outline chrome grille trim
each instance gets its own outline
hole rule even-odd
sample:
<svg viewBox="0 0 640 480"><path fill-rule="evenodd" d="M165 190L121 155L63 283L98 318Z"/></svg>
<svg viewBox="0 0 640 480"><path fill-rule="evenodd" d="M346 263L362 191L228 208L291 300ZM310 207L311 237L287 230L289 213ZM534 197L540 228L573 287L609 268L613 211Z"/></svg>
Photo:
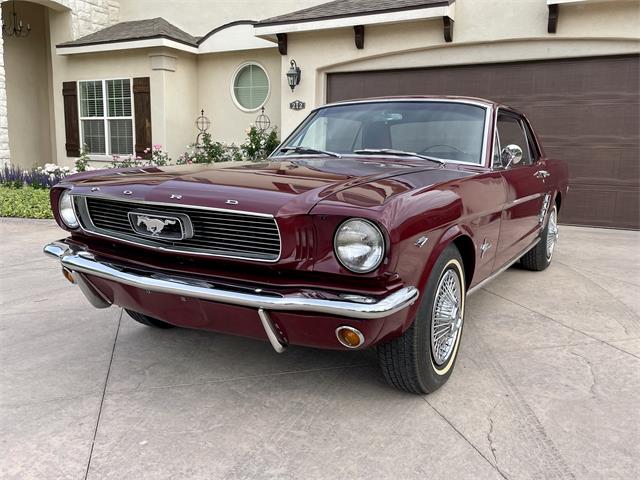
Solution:
<svg viewBox="0 0 640 480"><path fill-rule="evenodd" d="M281 258L281 237L278 224L273 215L252 212L168 203L140 201L92 195L72 194L73 205L80 222L80 227L85 233L162 251L186 253L192 255L215 257L273 263ZM174 241L138 236L125 218L128 212L135 209L146 209L169 215L173 212L187 213L194 226L194 237L181 241Z"/></svg>

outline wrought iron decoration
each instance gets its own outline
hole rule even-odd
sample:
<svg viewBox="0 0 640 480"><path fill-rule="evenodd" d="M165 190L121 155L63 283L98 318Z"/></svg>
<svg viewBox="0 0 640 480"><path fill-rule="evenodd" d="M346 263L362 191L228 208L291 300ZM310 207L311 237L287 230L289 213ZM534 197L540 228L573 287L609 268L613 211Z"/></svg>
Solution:
<svg viewBox="0 0 640 480"><path fill-rule="evenodd" d="M202 136L206 133L209 128L211 124L209 118L204 115L204 110L202 109L200 113L202 114L196 119L195 124L199 132L196 138L196 144L200 146Z"/></svg>
<svg viewBox="0 0 640 480"><path fill-rule="evenodd" d="M261 133L263 133L268 130L271 124L271 121L269 117L265 113L264 105L261 109L261 113L256 117L255 124L258 129Z"/></svg>

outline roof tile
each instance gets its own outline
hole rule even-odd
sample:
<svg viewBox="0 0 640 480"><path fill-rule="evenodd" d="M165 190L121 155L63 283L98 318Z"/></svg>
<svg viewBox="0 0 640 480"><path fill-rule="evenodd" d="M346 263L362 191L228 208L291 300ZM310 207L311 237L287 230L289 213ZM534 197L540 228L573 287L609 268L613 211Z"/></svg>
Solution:
<svg viewBox="0 0 640 480"><path fill-rule="evenodd" d="M65 42L56 46L61 47L70 47L129 41L157 38L165 38L179 42L188 45L197 46L197 38L190 35L162 18L157 18L124 22L116 24L91 34L72 41Z"/></svg>
<svg viewBox="0 0 640 480"><path fill-rule="evenodd" d="M278 24L294 23L367 14L373 14L390 11L410 10L429 7L449 5L456 0L336 0L331 2L326 3L305 9L282 15L265 19L259 22L256 26L262 26Z"/></svg>

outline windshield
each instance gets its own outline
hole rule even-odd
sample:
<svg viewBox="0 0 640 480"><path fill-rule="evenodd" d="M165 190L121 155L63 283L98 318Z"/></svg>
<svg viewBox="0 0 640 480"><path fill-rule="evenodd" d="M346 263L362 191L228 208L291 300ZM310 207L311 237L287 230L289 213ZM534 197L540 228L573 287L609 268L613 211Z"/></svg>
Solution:
<svg viewBox="0 0 640 480"><path fill-rule="evenodd" d="M411 152L434 158L480 164L485 124L485 108L464 103L424 101L408 102L385 102L347 104L322 108L315 112L304 122L297 129L274 155L287 156L321 151L340 154L366 153L361 150L393 150L401 152Z"/></svg>

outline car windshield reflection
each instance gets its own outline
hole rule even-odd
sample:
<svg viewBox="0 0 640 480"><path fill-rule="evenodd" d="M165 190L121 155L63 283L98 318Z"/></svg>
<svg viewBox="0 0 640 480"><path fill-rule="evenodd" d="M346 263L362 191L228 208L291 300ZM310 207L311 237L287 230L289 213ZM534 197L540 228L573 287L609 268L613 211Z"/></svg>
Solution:
<svg viewBox="0 0 640 480"><path fill-rule="evenodd" d="M316 110L291 136L273 156L288 156L304 154L328 155L335 157L371 151L373 155L389 155L393 152L415 153L415 158L444 160L480 164L482 159L483 140L485 127L485 107L459 102L443 102L425 101L405 102L383 101L379 102L365 102L330 106ZM400 158L413 155L395 155Z"/></svg>

